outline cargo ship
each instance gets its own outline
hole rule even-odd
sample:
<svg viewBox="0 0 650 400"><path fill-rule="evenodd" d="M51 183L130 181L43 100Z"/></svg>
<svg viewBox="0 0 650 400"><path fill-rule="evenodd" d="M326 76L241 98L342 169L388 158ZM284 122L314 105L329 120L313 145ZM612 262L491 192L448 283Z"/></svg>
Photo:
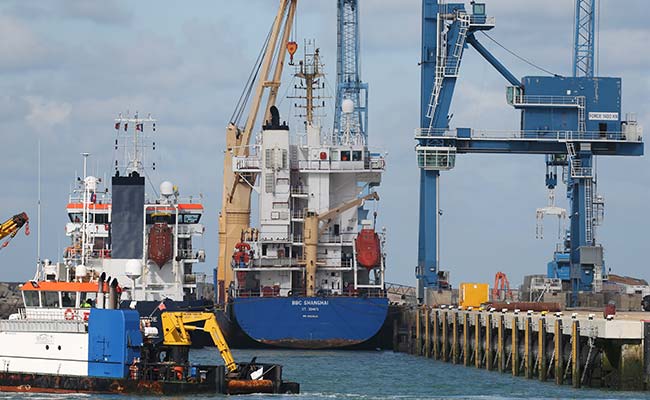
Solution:
<svg viewBox="0 0 650 400"><path fill-rule="evenodd" d="M291 348L319 349L361 346L378 333L386 320L389 306L385 288L385 232L376 229L377 212L371 213L368 204L377 204L379 197L374 190L380 183L385 167L385 155L369 150L366 138L342 124L342 132L327 132L321 125L316 109L322 107L320 91L324 89L320 51L312 41L305 42L304 57L296 67L295 78L300 82L296 86L296 105L302 119L295 129L282 122L277 107L270 106L268 116L256 141L243 152L230 154L232 173L256 183L259 222L256 226L250 226L234 234L220 236L221 244L235 236L237 240L226 256L228 263L219 267L229 269L217 276L228 276L232 270L232 280L216 282L231 318L251 340L263 345ZM346 99L341 110L344 117L354 114L354 103ZM229 231L222 226L220 233ZM222 218L229 212L224 208Z"/></svg>

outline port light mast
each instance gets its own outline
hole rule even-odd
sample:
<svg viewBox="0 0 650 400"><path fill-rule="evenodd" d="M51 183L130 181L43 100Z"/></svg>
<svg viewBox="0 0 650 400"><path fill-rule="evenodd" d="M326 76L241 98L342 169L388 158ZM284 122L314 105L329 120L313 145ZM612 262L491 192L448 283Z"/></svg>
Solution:
<svg viewBox="0 0 650 400"><path fill-rule="evenodd" d="M602 246L596 243L594 228L602 217L602 198L595 195L593 156L641 156L644 150L641 128L631 115L624 120L621 116L621 78L593 78L594 56L594 0L582 0L576 5L575 76L529 76L518 79L478 40L477 33L495 28L495 19L486 15L485 3L471 2L471 14L465 10L465 4L431 0L422 0L421 110L420 127L415 132L417 161L420 168L420 205L418 263L416 269L419 300L428 304L434 303L436 294L446 283L446 278L440 269L439 250L439 209L440 173L455 167L456 155L470 153L546 155L547 165L546 185L553 190L557 184L557 166L564 167L569 201L570 227L561 245L548 265L547 274L549 278L560 278L573 293L570 302L576 306L578 292L598 290L598 275L604 267ZM462 56L469 44L510 83L506 90L506 102L521 112L521 130L514 132L493 132L459 127L451 130L449 123L451 102L460 71Z"/></svg>

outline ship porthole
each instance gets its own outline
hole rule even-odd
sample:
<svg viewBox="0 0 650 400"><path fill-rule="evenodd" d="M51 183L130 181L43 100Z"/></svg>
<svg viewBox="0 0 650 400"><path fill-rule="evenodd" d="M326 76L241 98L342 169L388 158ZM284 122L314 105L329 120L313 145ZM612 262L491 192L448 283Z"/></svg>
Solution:
<svg viewBox="0 0 650 400"><path fill-rule="evenodd" d="M46 350L49 350L49 345L47 345L45 346Z"/></svg>
<svg viewBox="0 0 650 400"><path fill-rule="evenodd" d="M61 350L61 346L59 344L58 349L59 350Z"/></svg>

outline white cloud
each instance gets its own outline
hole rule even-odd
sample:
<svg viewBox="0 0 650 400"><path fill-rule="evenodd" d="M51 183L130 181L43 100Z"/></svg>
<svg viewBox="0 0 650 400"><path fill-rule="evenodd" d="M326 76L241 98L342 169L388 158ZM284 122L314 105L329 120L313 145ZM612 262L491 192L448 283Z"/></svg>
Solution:
<svg viewBox="0 0 650 400"><path fill-rule="evenodd" d="M26 69L47 67L52 61L54 54L51 45L55 42L50 40L50 46L46 45L46 41L37 35L29 25L17 19L7 16L0 16L0 69L17 71Z"/></svg>
<svg viewBox="0 0 650 400"><path fill-rule="evenodd" d="M25 118L28 123L37 130L48 129L65 122L69 117L73 107L68 103L45 99L37 96L26 96L25 99L29 106L29 112Z"/></svg>

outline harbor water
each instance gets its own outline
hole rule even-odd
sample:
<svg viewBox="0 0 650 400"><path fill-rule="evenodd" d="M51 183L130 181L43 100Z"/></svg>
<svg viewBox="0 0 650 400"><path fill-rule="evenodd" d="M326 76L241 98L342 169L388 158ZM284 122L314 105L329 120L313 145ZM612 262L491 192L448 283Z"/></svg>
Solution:
<svg viewBox="0 0 650 400"><path fill-rule="evenodd" d="M262 395L242 396L246 400L267 399L315 399L376 400L455 399L621 399L650 399L650 394L638 392L620 392L589 389L574 389L568 386L558 386L550 382L544 383L504 374L460 366L389 351L308 351L286 350L234 350L235 359L247 362L256 355L259 362L276 362L284 365L284 379L300 382L302 393L294 396ZM147 397L104 396L90 395L57 395L35 394L31 395L2 393L0 399L47 399L80 398L123 399L128 398L141 399ZM192 362L219 363L220 359L214 348L191 350ZM207 399L225 397L221 395L186 397ZM184 397L172 397L179 400Z"/></svg>

